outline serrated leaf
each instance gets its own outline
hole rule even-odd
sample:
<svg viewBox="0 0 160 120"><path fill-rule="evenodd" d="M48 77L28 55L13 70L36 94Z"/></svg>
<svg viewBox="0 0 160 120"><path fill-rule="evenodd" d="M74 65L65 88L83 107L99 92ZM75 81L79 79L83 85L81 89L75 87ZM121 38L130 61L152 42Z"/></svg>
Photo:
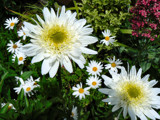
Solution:
<svg viewBox="0 0 160 120"><path fill-rule="evenodd" d="M21 76L22 79L25 80L30 77L33 73L33 71L26 71L28 72L24 72Z"/></svg>

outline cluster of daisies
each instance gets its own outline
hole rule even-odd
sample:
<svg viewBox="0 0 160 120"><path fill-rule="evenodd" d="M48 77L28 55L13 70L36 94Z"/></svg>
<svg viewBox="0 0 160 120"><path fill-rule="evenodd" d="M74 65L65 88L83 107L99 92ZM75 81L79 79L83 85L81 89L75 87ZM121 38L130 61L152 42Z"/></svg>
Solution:
<svg viewBox="0 0 160 120"><path fill-rule="evenodd" d="M65 6L62 6L61 11L58 8L57 13L51 8L50 10L45 7L42 12L43 12L44 20L38 15L36 14L38 21L34 20L36 24L33 24L28 22L24 22L24 27L18 33L19 36L23 37L24 40L27 36L31 38L30 43L23 45L19 41L14 44L11 40L7 47L9 52L16 53L14 59L17 58L20 65L27 55L33 57L31 63L34 63L42 61L41 72L42 75L46 75L48 73L51 78L55 77L59 67L63 66L69 73L73 72L72 62L75 62L82 70L86 61L83 54L89 54L93 55L97 54L97 51L87 48L88 45L98 42L97 38L92 36L93 29L89 25L85 25L87 20L83 19L77 20L76 17L76 12L73 13L69 10L66 11ZM156 119L160 119L160 115L153 109L160 109L160 98L158 95L160 92L160 88L152 88L158 82L155 80L149 80L149 74L142 78L141 79L142 69L139 69L137 73L135 66L132 67L130 71L127 72L125 68L121 66L122 62L118 59L116 60L114 56L113 59L108 59L108 64L105 65L105 69L108 69L112 77L111 78L105 75L101 75L107 88L99 88L101 86L102 80L98 78L101 77L100 73L102 72L103 66L101 62L91 61L87 67L87 71L90 76L86 81L86 85L89 87L83 88L82 83L78 84L72 88L74 95L80 99L85 98L85 95L89 95L89 88L98 89L102 93L107 94L109 98L107 98L102 101L114 106L112 109L113 112L121 108L123 111L123 115L125 118L128 112L132 120L136 120L138 116L142 120L147 120L147 117L154 120ZM36 81L31 77L25 81L19 77L15 77L20 85L20 86L13 89L19 94L22 89L25 96L26 94L29 96L33 94L33 89L40 86L36 83L39 81L39 77ZM115 36L111 36L110 30L102 32L104 39L100 41L102 43L106 45L112 44L115 40ZM6 28L13 29L14 25L19 22L17 18L7 19L5 24ZM77 107L73 107L71 116L74 120L78 119L77 111ZM120 68L121 72L118 71Z"/></svg>
<svg viewBox="0 0 160 120"><path fill-rule="evenodd" d="M20 64L24 64L24 59L25 61L26 55L22 51L21 49L23 45L22 46L21 40L16 41L18 42L12 42L14 41L10 40L10 43L7 44L8 48L7 49L9 53L10 51L13 55L12 54L12 59L13 63L17 58L18 61L19 66ZM4 25L6 25L5 29L6 28L8 28L10 31L10 29L14 29L15 26L18 22L19 21L17 17L14 18L13 16L12 18L10 18L6 20ZM26 39L26 35L25 31L27 31L27 30L26 28L22 26L22 28L17 32L19 37L23 37L23 41L24 40Z"/></svg>
<svg viewBox="0 0 160 120"><path fill-rule="evenodd" d="M90 61L89 65L86 67L87 69L88 74L91 75L86 81L86 85L90 86L89 87L83 88L82 83L76 85L76 87L73 87L72 90L74 91L73 94L73 96L74 94L76 98L77 97L79 96L80 101L83 98L85 98L85 95L89 95L89 91L88 91L90 88L95 89L99 88L101 85L102 80L100 78L99 80L100 72L101 74L103 68L104 68L101 62L97 62L93 60L94 61ZM118 67L119 69L121 68L121 64L122 64L121 60L118 59L116 60L114 55L113 59L109 58L108 59L108 64L105 65L105 69L108 69L114 72L118 72Z"/></svg>

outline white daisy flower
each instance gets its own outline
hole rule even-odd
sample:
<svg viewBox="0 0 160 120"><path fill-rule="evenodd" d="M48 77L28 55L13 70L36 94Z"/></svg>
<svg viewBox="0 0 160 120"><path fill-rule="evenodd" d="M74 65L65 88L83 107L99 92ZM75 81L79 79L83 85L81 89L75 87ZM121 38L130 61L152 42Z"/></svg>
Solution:
<svg viewBox="0 0 160 120"><path fill-rule="evenodd" d="M12 61L15 61L16 57L18 60L18 65L23 64L24 64L25 58L26 58L25 54L21 52L18 52L12 56Z"/></svg>
<svg viewBox="0 0 160 120"><path fill-rule="evenodd" d="M26 93L29 97L34 94L33 91L34 88L38 87L36 84L35 86L33 82L29 80L25 81L23 79L19 79L20 83L21 83L19 87L15 87L14 89L17 94L19 94L22 88L24 90L24 94L26 97Z"/></svg>
<svg viewBox="0 0 160 120"><path fill-rule="evenodd" d="M121 72L117 77L117 73L113 72L111 72L112 78L110 78L104 75L103 79L107 82L111 83L106 85L109 86L110 89L106 88L103 88L99 89L99 91L105 94L109 95L109 98L103 100L103 102L108 102L112 105L114 105L113 109L112 107L112 112L113 112L121 108L122 107L124 119L126 116L128 112L131 119L132 120L137 120L137 116L142 120L147 120L146 116L147 117L153 120L158 119L160 119L160 115L152 108L159 109L160 107L160 96L157 95L160 93L160 88L153 88L153 86L158 82L155 80L148 81L149 77L149 75L147 75L142 78L141 79L142 69L140 68L137 73L136 70L135 66L133 66L128 74L125 68L121 68Z"/></svg>
<svg viewBox="0 0 160 120"><path fill-rule="evenodd" d="M41 70L42 75L49 73L50 77L54 77L60 65L65 67L65 68L68 72L72 73L73 71L71 60L72 60L77 63L80 68L84 68L84 65L86 61L82 54L82 53L89 54L97 54L97 51L92 50L87 48L88 45L97 42L97 38L92 36L91 35L93 29L89 27L91 26L83 26L87 23L85 19L76 20L76 13L72 14L70 10L69 10L65 12L65 7L63 6L61 10L61 13L59 15L59 9L56 16L54 9L53 11L52 7L50 12L46 6L43 10L44 21L37 15L38 22L42 24L40 25L35 21L38 24L34 25L28 22L24 22L25 27L30 31L25 34L30 37L31 37L31 43L24 45L23 48L24 51L27 56L34 56L31 62L31 63L35 63L43 60Z"/></svg>
<svg viewBox="0 0 160 120"><path fill-rule="evenodd" d="M107 29L107 33L104 29L104 33L103 31L102 33L105 38L106 39L102 39L100 42L108 46L111 42L112 45L115 40L115 36L110 37L112 36L111 35L110 30Z"/></svg>
<svg viewBox="0 0 160 120"><path fill-rule="evenodd" d="M72 93L74 94L71 94L76 96L74 97L78 97L78 95L80 100L83 98L85 98L85 95L89 95L89 91L87 91L91 88L90 87L84 88L82 88L82 83L78 84L77 83L76 87L72 87L72 90L76 91Z"/></svg>
<svg viewBox="0 0 160 120"><path fill-rule="evenodd" d="M85 67L87 68L87 72L92 75L100 75L101 71L102 73L103 66L100 61L99 63L93 60L94 61L90 61L89 66Z"/></svg>
<svg viewBox="0 0 160 120"><path fill-rule="evenodd" d="M74 107L74 105L71 112L71 116L74 120L78 120L78 118L77 107Z"/></svg>
<svg viewBox="0 0 160 120"><path fill-rule="evenodd" d="M22 29L17 32L19 37L22 37L23 35L23 40L27 39L26 38L26 31L28 31L28 29L26 27L22 26Z"/></svg>
<svg viewBox="0 0 160 120"><path fill-rule="evenodd" d="M19 20L18 19L17 17L14 18L13 16L12 18L6 19L5 23L3 24L7 26L5 27L6 29L9 28L9 30L14 28L15 24L17 24Z"/></svg>
<svg viewBox="0 0 160 120"><path fill-rule="evenodd" d="M107 64L105 65L105 69L109 69L115 72L118 72L118 67L119 69L123 66L119 66L122 64L121 60L117 59L118 60L115 60L115 56L114 55L113 59L109 59L108 57L109 64Z"/></svg>
<svg viewBox="0 0 160 120"><path fill-rule="evenodd" d="M14 106L12 105L14 104L9 103L8 108L9 111L11 109L16 110ZM1 107L3 108L6 104L7 103L1 103Z"/></svg>
<svg viewBox="0 0 160 120"><path fill-rule="evenodd" d="M37 78L35 81L31 75L30 78L27 79L28 82L33 82L31 83L35 86L33 87L39 87L38 83L40 80L40 78Z"/></svg>
<svg viewBox="0 0 160 120"><path fill-rule="evenodd" d="M87 79L87 83L86 84L90 86L90 87L94 89L99 88L100 85L101 87L101 78L100 80L97 76L93 77L95 76L91 76Z"/></svg>
<svg viewBox="0 0 160 120"><path fill-rule="evenodd" d="M7 44L8 48L7 47L8 52L15 53L19 52L21 47L22 47L22 43L20 43L20 40L14 43L10 40L10 43Z"/></svg>

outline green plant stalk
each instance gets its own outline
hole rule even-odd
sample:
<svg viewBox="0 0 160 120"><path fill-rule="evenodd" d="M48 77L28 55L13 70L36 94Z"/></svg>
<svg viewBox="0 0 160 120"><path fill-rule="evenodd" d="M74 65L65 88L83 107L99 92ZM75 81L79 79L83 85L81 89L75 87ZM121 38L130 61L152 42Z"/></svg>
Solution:
<svg viewBox="0 0 160 120"><path fill-rule="evenodd" d="M62 85L61 72L61 67L59 67L58 73L58 77L59 85L60 89L62 89Z"/></svg>
<svg viewBox="0 0 160 120"><path fill-rule="evenodd" d="M74 0L74 2L73 0L74 4L77 14L79 20L79 11L76 1Z"/></svg>

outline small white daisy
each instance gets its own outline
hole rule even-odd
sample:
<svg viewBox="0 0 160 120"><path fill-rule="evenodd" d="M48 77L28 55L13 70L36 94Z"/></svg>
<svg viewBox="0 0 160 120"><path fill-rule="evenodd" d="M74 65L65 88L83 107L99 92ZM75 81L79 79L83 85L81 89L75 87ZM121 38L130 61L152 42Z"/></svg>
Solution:
<svg viewBox="0 0 160 120"><path fill-rule="evenodd" d="M99 63L93 60L94 61L90 61L89 66L85 67L87 68L87 72L92 75L100 75L101 71L102 73L103 66L100 61Z"/></svg>
<svg viewBox="0 0 160 120"><path fill-rule="evenodd" d="M10 40L10 43L7 44L8 48L7 47L8 52L15 53L19 52L21 47L22 47L22 43L20 43L20 40L14 43Z"/></svg>
<svg viewBox="0 0 160 120"><path fill-rule="evenodd" d="M9 28L9 30L14 28L15 24L17 24L19 20L18 19L17 17L14 18L13 16L12 18L6 19L5 23L3 24L7 26L5 27L6 29Z"/></svg>
<svg viewBox="0 0 160 120"><path fill-rule="evenodd" d="M74 107L74 105L71 112L71 116L74 120L78 120L78 118L77 107Z"/></svg>
<svg viewBox="0 0 160 120"><path fill-rule="evenodd" d="M26 27L22 26L22 29L17 32L19 37L22 37L23 35L23 40L27 39L26 38L26 31L28 31L28 29Z"/></svg>
<svg viewBox="0 0 160 120"><path fill-rule="evenodd" d="M24 90L24 94L26 97L26 93L29 97L34 94L33 91L34 88L38 87L36 84L35 86L33 82L29 80L25 81L23 79L19 79L20 83L21 83L19 87L15 87L14 89L17 94L19 94L22 88Z"/></svg>
<svg viewBox="0 0 160 120"><path fill-rule="evenodd" d="M99 87L100 85L101 87L101 78L100 80L97 76L93 77L95 76L91 76L87 79L87 83L85 83L91 87L91 88L95 89Z"/></svg>
<svg viewBox="0 0 160 120"><path fill-rule="evenodd" d="M117 68L119 68L120 70L121 66L120 65L122 64L121 60L117 59L118 60L115 60L115 56L114 55L113 59L109 59L108 57L109 64L107 64L105 65L105 69L109 69L115 72L118 72Z"/></svg>
<svg viewBox="0 0 160 120"><path fill-rule="evenodd" d="M20 52L18 52L12 56L12 61L15 61L16 57L18 60L18 65L23 64L24 64L24 61L26 57L24 53Z"/></svg>
<svg viewBox="0 0 160 120"><path fill-rule="evenodd" d="M87 91L91 88L90 87L84 88L82 88L82 83L78 84L77 83L76 87L72 87L72 90L74 90L73 94L71 94L76 96L74 97L78 97L79 96L80 101L81 99L86 97L85 96L85 95L89 95L89 91Z"/></svg>
<svg viewBox="0 0 160 120"><path fill-rule="evenodd" d="M113 109L112 107L112 112L113 112L121 108L122 107L124 119L127 115L128 112L131 118L131 120L137 120L137 116L142 120L147 120L147 117L153 120L158 119L160 119L160 115L152 108L159 109L160 109L160 96L157 95L160 93L160 88L153 88L153 87L157 82L156 80L152 80L148 81L149 77L149 75L147 75L142 78L141 79L142 69L140 68L137 73L136 70L135 66L133 66L128 74L124 67L122 69L121 67L121 72L118 76L116 72L111 72L112 78L107 77L107 76L102 78L105 80L105 83L109 82L109 84L105 84L110 88L103 88L99 89L99 91L109 96L109 98L103 100L103 102L107 102L111 104L109 105L114 105Z"/></svg>
<svg viewBox="0 0 160 120"><path fill-rule="evenodd" d="M14 104L9 103L8 108L9 111L11 109L16 110L14 106L12 105ZM1 107L3 108L6 104L7 103L1 103Z"/></svg>
<svg viewBox="0 0 160 120"><path fill-rule="evenodd" d="M102 31L102 33L105 38L106 39L102 39L100 42L108 46L111 42L112 45L115 40L115 36L111 37L110 29L109 31L108 28L106 33L105 29L103 33Z"/></svg>
<svg viewBox="0 0 160 120"><path fill-rule="evenodd" d="M38 81L39 83L40 79L41 78L37 78L35 81L31 75L30 78L27 79L28 82L32 82L33 86L35 87L39 87Z"/></svg>

